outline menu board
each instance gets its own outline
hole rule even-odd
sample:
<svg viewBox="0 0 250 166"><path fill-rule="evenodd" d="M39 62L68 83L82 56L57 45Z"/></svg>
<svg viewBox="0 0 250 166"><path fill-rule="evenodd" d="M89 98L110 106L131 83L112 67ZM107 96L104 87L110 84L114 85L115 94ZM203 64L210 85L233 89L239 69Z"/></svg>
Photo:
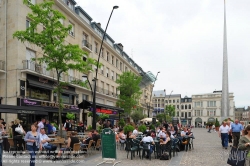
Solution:
<svg viewBox="0 0 250 166"><path fill-rule="evenodd" d="M101 134L101 138L102 152L102 158L109 159L115 159L117 158L116 153L116 147L115 134L111 129L107 128L103 129L103 130Z"/></svg>

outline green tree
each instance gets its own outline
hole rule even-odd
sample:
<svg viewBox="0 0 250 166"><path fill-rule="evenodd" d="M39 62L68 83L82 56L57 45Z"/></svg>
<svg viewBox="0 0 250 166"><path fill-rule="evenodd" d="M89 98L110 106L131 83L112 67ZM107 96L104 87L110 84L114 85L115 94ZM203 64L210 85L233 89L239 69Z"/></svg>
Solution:
<svg viewBox="0 0 250 166"><path fill-rule="evenodd" d="M143 111L137 110L133 111L133 113L129 116L132 118L134 122L135 123L136 123L140 120L144 118L144 116L142 112Z"/></svg>
<svg viewBox="0 0 250 166"><path fill-rule="evenodd" d="M117 88L120 92L119 98L117 102L117 105L124 109L125 114L128 116L130 116L131 112L135 109L138 104L141 93L141 91L139 85L141 81L141 77L134 74L135 73L129 72L125 72L116 80L116 84L117 82L119 86Z"/></svg>
<svg viewBox="0 0 250 166"><path fill-rule="evenodd" d="M163 113L158 114L156 115L157 121L158 119L160 123L161 123L166 120L166 115Z"/></svg>
<svg viewBox="0 0 250 166"><path fill-rule="evenodd" d="M41 63L47 63L47 70L53 70L56 72L56 76L57 82L55 83L56 87L54 90L57 94L59 106L58 110L59 114L59 124L62 124L61 113L63 109L63 104L62 100L61 95L64 86L68 85L68 83L62 82L60 80L63 73L68 73L68 70L71 69L77 71L81 73L86 73L90 70L92 70L92 66L97 64L96 60L89 58L87 53L80 49L78 45L73 45L66 42L65 39L68 36L72 26L70 25L66 27L61 24L60 20L65 20L65 16L58 11L53 9L54 2L51 0L44 0L41 4L30 5L28 0L23 0L24 4L30 7L32 13L29 13L27 17L31 20L30 25L26 30L20 31L16 31L13 35L13 37L18 39L23 43L27 42L36 46L42 49L42 56L38 57L32 60ZM60 125L60 133L62 133L62 125ZM87 58L83 61L83 57Z"/></svg>
<svg viewBox="0 0 250 166"><path fill-rule="evenodd" d="M172 105L167 105L165 109L165 114L171 117L174 117L175 115L175 107Z"/></svg>

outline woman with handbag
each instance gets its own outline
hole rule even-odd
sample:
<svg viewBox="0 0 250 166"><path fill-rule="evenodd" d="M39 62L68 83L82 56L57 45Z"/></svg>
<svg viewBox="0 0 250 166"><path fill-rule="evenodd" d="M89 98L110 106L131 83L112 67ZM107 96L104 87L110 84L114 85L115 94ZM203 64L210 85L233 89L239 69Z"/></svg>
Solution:
<svg viewBox="0 0 250 166"><path fill-rule="evenodd" d="M27 134L26 134L24 139L26 142L28 152L29 150L30 156L30 166L35 166L35 159L36 153L38 150L39 149L40 137L39 133L37 131L37 127L35 125L31 125L31 131L27 132Z"/></svg>
<svg viewBox="0 0 250 166"><path fill-rule="evenodd" d="M21 120L17 119L13 122L15 123L11 126L12 130L12 134L13 138L14 146L16 152L12 154L14 155L12 156L16 156L18 150L19 151L23 149L20 149L23 142L22 135L26 134L25 133L25 132L22 127L20 123L20 121ZM20 146L18 147L17 148L17 143Z"/></svg>
<svg viewBox="0 0 250 166"><path fill-rule="evenodd" d="M244 132L244 136L241 137L239 141L239 149L242 150L246 150L248 151L245 162L245 166L250 166L250 125L249 125L245 128Z"/></svg>

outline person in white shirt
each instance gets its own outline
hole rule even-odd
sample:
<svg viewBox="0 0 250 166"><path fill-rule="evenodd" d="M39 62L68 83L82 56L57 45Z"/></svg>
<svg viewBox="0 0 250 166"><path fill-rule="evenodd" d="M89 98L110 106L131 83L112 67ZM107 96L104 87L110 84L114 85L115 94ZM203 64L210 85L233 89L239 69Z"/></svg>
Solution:
<svg viewBox="0 0 250 166"><path fill-rule="evenodd" d="M45 134L45 130L43 127L40 131L40 142L41 140L39 149L42 150L43 147L45 150L48 150L47 157L49 158L51 154L51 151L53 151L55 156L55 151L57 148L58 147L54 145L47 142L49 142L52 140Z"/></svg>
<svg viewBox="0 0 250 166"><path fill-rule="evenodd" d="M38 122L38 127L37 132L40 133L40 131L43 127L44 128L45 119L43 117L39 123Z"/></svg>
<svg viewBox="0 0 250 166"><path fill-rule="evenodd" d="M133 135L137 136L138 134L138 127L136 127L133 131Z"/></svg>
<svg viewBox="0 0 250 166"><path fill-rule="evenodd" d="M155 144L152 137L151 136L151 132L148 132L146 137L143 137L142 141L141 139L141 142L146 143L151 143L152 145L150 147L150 153L149 155L148 153L146 158L149 158L149 156L153 151L154 146L153 145Z"/></svg>
<svg viewBox="0 0 250 166"><path fill-rule="evenodd" d="M223 123L220 127L219 130L219 137L221 137L222 145L226 150L228 146L228 133L230 132L230 128L224 120Z"/></svg>
<svg viewBox="0 0 250 166"><path fill-rule="evenodd" d="M186 136L187 130L187 128L184 128L182 132L181 130L181 137L182 137Z"/></svg>

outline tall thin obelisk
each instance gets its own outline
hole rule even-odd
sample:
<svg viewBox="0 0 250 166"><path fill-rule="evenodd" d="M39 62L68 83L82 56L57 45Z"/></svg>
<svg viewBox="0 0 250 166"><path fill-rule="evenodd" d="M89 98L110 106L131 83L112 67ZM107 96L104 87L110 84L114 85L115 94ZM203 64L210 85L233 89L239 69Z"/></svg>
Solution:
<svg viewBox="0 0 250 166"><path fill-rule="evenodd" d="M221 110L222 116L221 114L222 120L229 117L229 95L228 78L228 65L227 48L227 37L226 20L226 4L225 0L224 1L224 31L223 48L223 72L222 89L222 97Z"/></svg>

